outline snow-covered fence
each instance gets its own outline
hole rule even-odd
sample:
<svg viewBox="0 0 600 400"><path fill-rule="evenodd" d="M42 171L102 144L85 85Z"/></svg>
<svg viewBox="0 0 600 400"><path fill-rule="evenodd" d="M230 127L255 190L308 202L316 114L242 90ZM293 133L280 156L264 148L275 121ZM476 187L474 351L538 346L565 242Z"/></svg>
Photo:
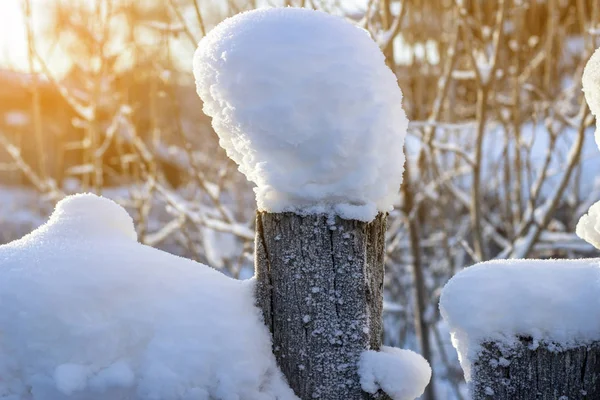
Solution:
<svg viewBox="0 0 600 400"><path fill-rule="evenodd" d="M272 350L271 336L260 310L255 304L255 280L238 281L204 265L138 243L133 220L124 209L112 201L90 194L78 194L61 200L46 223L29 234L0 248L0 398L15 400L147 400L151 399L246 400L299 400L283 378ZM365 390L374 393L381 388L395 400L412 400L422 393L431 375L428 363L420 356L407 350L382 347L380 351L360 351L360 362L348 367ZM361 394L343 399L364 399ZM333 398L328 392L320 398ZM329 360L336 367L336 360Z"/></svg>
<svg viewBox="0 0 600 400"><path fill-rule="evenodd" d="M193 61L198 93L224 148L248 179L257 185L256 254L257 301L272 335L275 357L290 386L301 399L353 399L382 398L381 389L394 399L411 399L421 394L430 377L429 367L423 359L411 352L384 348L381 354L384 260L386 217L398 196L404 165L403 144L408 122L402 107L402 93L378 46L366 32L337 17L311 10L287 8L254 11L238 15L220 24L201 41ZM392 379L391 371L382 364L403 372Z"/></svg>
<svg viewBox="0 0 600 400"><path fill-rule="evenodd" d="M600 259L562 261L538 260L498 261L483 263L464 270L449 281L443 291L440 303L441 312L451 329L453 342L457 349L473 400L595 399L600 397L600 306L597 296L600 291Z"/></svg>
<svg viewBox="0 0 600 400"><path fill-rule="evenodd" d="M493 399L500 400L535 400L544 399L577 400L600 398L600 300L600 259L577 260L501 260L478 264L455 275L444 287L440 301L440 310L451 331L453 343L457 349L473 400ZM594 116L600 115L600 51L597 50L586 66L582 80L586 99ZM579 236L600 250L600 201L580 219L576 229ZM596 130L596 140L600 148L600 129Z"/></svg>
<svg viewBox="0 0 600 400"><path fill-rule="evenodd" d="M402 148L408 122L401 107L402 95L377 46L366 33L336 17L309 10L273 9L238 15L213 30L202 42L194 60L198 91L227 152L256 187L259 212L257 228L258 280L238 281L204 265L140 244L133 220L119 204L92 194L80 194L62 199L47 222L24 237L0 247L0 398L19 400L192 399L286 400L391 398L395 400L413 400L424 392L432 374L428 362L412 351L380 346L385 219L397 196L404 163Z"/></svg>

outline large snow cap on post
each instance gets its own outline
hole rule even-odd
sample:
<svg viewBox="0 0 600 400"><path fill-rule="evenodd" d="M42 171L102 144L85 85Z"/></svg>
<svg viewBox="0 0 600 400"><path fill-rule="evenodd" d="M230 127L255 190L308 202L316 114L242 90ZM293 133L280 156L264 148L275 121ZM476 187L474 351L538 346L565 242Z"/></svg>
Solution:
<svg viewBox="0 0 600 400"><path fill-rule="evenodd" d="M595 136L597 145L600 149L600 49L597 49L588 62L585 67L582 79L583 89L586 100L593 115L596 116L596 131Z"/></svg>
<svg viewBox="0 0 600 400"><path fill-rule="evenodd" d="M298 400L280 374L271 351L270 335L254 302L254 281L237 281L203 265L137 243L133 222L125 210L110 200L87 194L70 197L60 202L48 223L21 239L0 247L0 400L103 400L112 399L145 400L233 399L246 400Z"/></svg>
<svg viewBox="0 0 600 400"><path fill-rule="evenodd" d="M225 20L202 39L194 57L194 71L198 94L204 102L204 112L213 118L213 126L220 138L220 143L250 181L255 183L258 209L271 212L334 213L348 219L372 220L379 211L390 211L397 196L402 179L404 160L403 145L408 122L402 107L402 94L394 74L386 65L384 56L367 32L338 17L314 10L294 8L272 8L246 12Z"/></svg>
<svg viewBox="0 0 600 400"><path fill-rule="evenodd" d="M482 263L466 269L454 276L444 287L440 301L440 312L450 328L453 345L457 348L466 379L470 380L470 367L477 358L484 342L495 342L508 348L517 343L519 336L533 338L533 347L542 342L552 344L558 350L589 344L600 340L600 259L581 260L502 260Z"/></svg>

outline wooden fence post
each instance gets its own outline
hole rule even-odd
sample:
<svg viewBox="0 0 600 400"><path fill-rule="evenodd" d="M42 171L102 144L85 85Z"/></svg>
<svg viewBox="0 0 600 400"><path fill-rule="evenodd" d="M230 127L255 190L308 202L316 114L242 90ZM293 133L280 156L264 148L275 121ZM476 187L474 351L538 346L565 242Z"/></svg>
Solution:
<svg viewBox="0 0 600 400"><path fill-rule="evenodd" d="M450 279L442 291L440 299L440 311L449 328L463 368L472 400L585 400L600 399L600 324L598 318L600 303L597 299L600 288L600 264L597 259L559 260L497 260L481 263L463 270Z"/></svg>
<svg viewBox="0 0 600 400"><path fill-rule="evenodd" d="M256 10L239 14L221 23L202 39L193 57L197 91L228 156L239 165L239 171L257 185L256 252L257 303L272 334L274 354L291 387L302 400L354 400L386 397L379 393L370 395L361 391L360 366L365 389L372 391L382 388L398 398L402 379L381 385L387 360L418 372L420 383L413 388L417 391L430 371L421 358L388 353L382 364L363 362L362 353L366 350L380 350L382 331L385 215L376 213L390 211L397 201L405 160L403 148L408 122L402 106L402 92L397 86L397 77L388 67L378 44L346 20L320 11L290 7ZM378 371L364 374L365 368Z"/></svg>
<svg viewBox="0 0 600 400"><path fill-rule="evenodd" d="M384 243L386 216L381 213L370 223L318 215L301 216L291 213L274 213L258 212L256 219L256 262L257 300L273 338L273 346L278 364L295 393L302 399L341 400L370 399L375 397L362 391L357 370L357 363L362 352L367 349L377 349L381 346L384 266ZM378 400L387 397L377 394Z"/></svg>
<svg viewBox="0 0 600 400"><path fill-rule="evenodd" d="M569 400L600 399L600 342L587 346L582 346L563 350L558 346L551 343L535 343L529 338L519 338L516 345L509 349L492 342L483 344L482 350L472 366L471 396L473 400Z"/></svg>

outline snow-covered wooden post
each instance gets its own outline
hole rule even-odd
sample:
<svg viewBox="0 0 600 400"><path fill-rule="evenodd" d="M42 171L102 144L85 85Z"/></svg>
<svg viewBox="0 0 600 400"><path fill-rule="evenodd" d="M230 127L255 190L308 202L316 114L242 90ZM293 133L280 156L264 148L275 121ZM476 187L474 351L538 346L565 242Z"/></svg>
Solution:
<svg viewBox="0 0 600 400"><path fill-rule="evenodd" d="M386 217L398 195L404 164L403 144L408 122L402 107L402 95L393 72L386 66L384 56L369 34L338 17L307 9L283 8L261 10L240 14L221 23L202 40L193 60L198 94L204 102L204 112L213 118L213 125L220 138L220 143L250 181L254 182L258 209L256 220L256 263L257 301L273 337L273 349L279 365L294 392L303 400L314 399L349 400L370 398L386 385L376 376L383 370L371 368L370 355L364 357L362 381L358 372L359 361L366 350L379 350L381 344L384 241ZM421 358L417 362L421 367L420 392L409 393L395 381L387 388L395 399L411 399L419 395L429 379L430 369ZM388 350L384 355L391 357L395 350Z"/></svg>
<svg viewBox="0 0 600 400"><path fill-rule="evenodd" d="M450 280L443 290L440 302L442 315L450 327L453 343L457 349L472 399L519 400L561 399L578 400L600 398L600 300L600 259L584 260L519 260L487 262L465 269Z"/></svg>
<svg viewBox="0 0 600 400"><path fill-rule="evenodd" d="M569 400L600 399L600 259L582 260L508 260L483 263L462 271L450 280L444 288L440 301L440 310L451 330L453 342L458 351L473 400L491 399L500 400ZM600 115L600 50L597 50L586 66L582 81L586 99L594 116ZM576 230L579 236L600 249L600 201L592 206L587 214L581 217ZM596 141L600 148L600 120L597 119Z"/></svg>
<svg viewBox="0 0 600 400"><path fill-rule="evenodd" d="M303 216L292 213L265 213L257 214L256 260L258 287L258 301L273 336L275 356L290 385L301 399L359 399L372 397L363 396L356 365L362 352L368 349L380 350L382 334L382 310L384 266L383 255L386 217L381 214L371 223L316 215Z"/></svg>

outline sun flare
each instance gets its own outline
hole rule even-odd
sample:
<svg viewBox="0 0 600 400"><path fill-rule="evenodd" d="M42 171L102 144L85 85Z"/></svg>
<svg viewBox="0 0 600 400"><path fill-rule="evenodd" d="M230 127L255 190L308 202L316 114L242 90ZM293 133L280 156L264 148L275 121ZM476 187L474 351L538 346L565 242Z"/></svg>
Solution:
<svg viewBox="0 0 600 400"><path fill-rule="evenodd" d="M19 69L25 69L28 67L27 58L27 44L22 6L22 2L18 0L2 0L0 3L0 67L4 68L7 67Z"/></svg>

